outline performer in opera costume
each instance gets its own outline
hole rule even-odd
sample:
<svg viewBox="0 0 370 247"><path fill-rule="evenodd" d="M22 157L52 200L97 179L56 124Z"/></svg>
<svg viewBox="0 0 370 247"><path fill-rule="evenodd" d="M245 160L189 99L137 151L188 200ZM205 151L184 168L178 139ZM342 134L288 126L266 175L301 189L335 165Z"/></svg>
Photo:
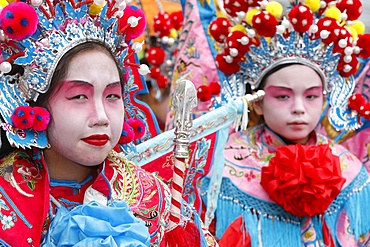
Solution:
<svg viewBox="0 0 370 247"><path fill-rule="evenodd" d="M1 1L2 9L0 16L1 29L0 96L1 151L0 160L0 246L166 246L166 231L168 223L171 194L169 188L156 177L137 166L122 155L117 145L123 134L124 115L123 90L130 73L128 58L136 51L141 50L140 44L129 41L141 34L145 27L145 18L138 8L127 5L125 1L53 1L8 2ZM205 242L200 225L193 223L191 214L181 217L181 224L193 226L193 235L187 235L189 243L197 243L203 247ZM140 73L144 74L147 67L137 65ZM212 240L209 246L218 246Z"/></svg>
<svg viewBox="0 0 370 247"><path fill-rule="evenodd" d="M265 91L264 99L248 106L261 118L258 125L231 134L225 146L224 159L213 165L213 171L201 181L201 193L207 208L204 219L206 226L215 227L215 234L222 246L370 246L370 216L368 208L370 201L370 178L367 170L356 156L343 147L316 132L325 102L330 105L328 120L336 130L355 129L363 125L370 117L369 104L357 94L352 94L355 86L353 75L357 69L357 57L365 58L369 55L366 43L369 38L356 23L361 9L361 1L334 1L324 6L318 1L291 1L286 16L282 14L283 7L272 1L249 1L238 9L234 3L224 7L229 18L221 17L231 27L229 34L224 35L223 46L216 58L219 70L228 75L223 83L223 93L238 93L235 89L240 87ZM233 95L226 95L225 99L231 99ZM222 27L213 26L212 31Z"/></svg>

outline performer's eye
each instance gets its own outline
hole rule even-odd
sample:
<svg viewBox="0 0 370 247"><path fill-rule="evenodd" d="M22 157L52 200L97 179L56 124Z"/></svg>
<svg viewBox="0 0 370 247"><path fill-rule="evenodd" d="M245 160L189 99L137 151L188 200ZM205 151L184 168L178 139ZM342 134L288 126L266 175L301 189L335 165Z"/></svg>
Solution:
<svg viewBox="0 0 370 247"><path fill-rule="evenodd" d="M78 95L68 98L68 100L80 100L87 99L87 96L82 94Z"/></svg>

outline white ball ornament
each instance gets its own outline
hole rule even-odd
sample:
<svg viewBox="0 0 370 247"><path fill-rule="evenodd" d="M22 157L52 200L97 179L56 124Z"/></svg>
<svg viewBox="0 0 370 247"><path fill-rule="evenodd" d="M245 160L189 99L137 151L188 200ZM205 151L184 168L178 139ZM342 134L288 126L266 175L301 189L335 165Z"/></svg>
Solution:
<svg viewBox="0 0 370 247"><path fill-rule="evenodd" d="M9 73L11 71L12 67L12 65L8 62L4 61L6 62L2 62L0 65L0 71L4 73Z"/></svg>
<svg viewBox="0 0 370 247"><path fill-rule="evenodd" d="M36 7L38 7L42 4L42 0L31 0L31 4Z"/></svg>
<svg viewBox="0 0 370 247"><path fill-rule="evenodd" d="M106 1L104 0L94 0L94 3L97 5L101 5Z"/></svg>
<svg viewBox="0 0 370 247"><path fill-rule="evenodd" d="M141 64L138 70L138 72L142 75L148 75L146 74L150 73L150 69L149 69L148 65L144 64Z"/></svg>

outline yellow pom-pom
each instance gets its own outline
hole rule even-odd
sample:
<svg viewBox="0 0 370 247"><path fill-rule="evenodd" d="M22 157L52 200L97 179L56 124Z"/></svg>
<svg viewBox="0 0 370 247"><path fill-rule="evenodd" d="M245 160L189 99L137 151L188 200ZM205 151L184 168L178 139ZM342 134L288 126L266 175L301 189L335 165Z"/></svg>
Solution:
<svg viewBox="0 0 370 247"><path fill-rule="evenodd" d="M261 11L255 8L251 8L246 14L246 15L245 19L248 24L251 25L252 25L253 16L259 12Z"/></svg>
<svg viewBox="0 0 370 247"><path fill-rule="evenodd" d="M283 11L283 7L279 2L273 1L268 3L267 3L266 7L266 11L272 15L277 19L279 19L281 16Z"/></svg>
<svg viewBox="0 0 370 247"><path fill-rule="evenodd" d="M8 1L4 0L0 0L0 6L3 8L9 4Z"/></svg>
<svg viewBox="0 0 370 247"><path fill-rule="evenodd" d="M366 30L364 23L362 21L358 20L356 20L352 21L353 25L352 26L357 32L359 34L364 34L365 32L365 28Z"/></svg>
<svg viewBox="0 0 370 247"><path fill-rule="evenodd" d="M230 33L236 31L240 31L246 33L245 27L241 24L238 24L230 28Z"/></svg>
<svg viewBox="0 0 370 247"><path fill-rule="evenodd" d="M349 31L352 36L353 39L356 40L357 40L358 36L358 33L356 29L352 26L344 26L344 28L345 28Z"/></svg>
<svg viewBox="0 0 370 247"><path fill-rule="evenodd" d="M101 11L104 6L105 6L106 2L105 0L103 3L103 4L98 5L94 3L91 4L89 8L89 14L92 15L98 15Z"/></svg>
<svg viewBox="0 0 370 247"><path fill-rule="evenodd" d="M178 33L176 29L174 28L173 27L170 31L169 37L174 38L172 39L177 39L178 35Z"/></svg>
<svg viewBox="0 0 370 247"><path fill-rule="evenodd" d="M325 17L333 18L334 19L338 21L339 22L341 22L341 12L337 7L333 6L329 7L325 12Z"/></svg>
<svg viewBox="0 0 370 247"><path fill-rule="evenodd" d="M320 8L320 0L305 0L304 2L304 6L305 5L310 8L312 12L315 12L319 10Z"/></svg>

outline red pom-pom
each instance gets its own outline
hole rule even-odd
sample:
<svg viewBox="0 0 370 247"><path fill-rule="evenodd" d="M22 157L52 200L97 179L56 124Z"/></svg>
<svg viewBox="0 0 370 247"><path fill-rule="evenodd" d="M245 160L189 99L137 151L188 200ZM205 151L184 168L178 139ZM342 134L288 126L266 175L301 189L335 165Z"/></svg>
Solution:
<svg viewBox="0 0 370 247"><path fill-rule="evenodd" d="M163 49L159 47L152 47L148 49L145 54L146 61L152 65L157 66L159 66L164 62L165 58L165 53Z"/></svg>
<svg viewBox="0 0 370 247"><path fill-rule="evenodd" d="M50 121L50 114L47 109L46 109L42 107L35 107L33 108L35 117L34 120L34 122L32 128L33 129L37 131L42 131L46 130L48 125Z"/></svg>
<svg viewBox="0 0 370 247"><path fill-rule="evenodd" d="M238 64L239 60L235 59L230 63L227 62L225 58L225 57L230 56L223 53L220 53L216 55L216 65L220 71L227 75L231 75L231 74L235 73L240 70L240 65Z"/></svg>
<svg viewBox="0 0 370 247"><path fill-rule="evenodd" d="M358 61L355 55L348 56L344 55L342 55L339 60L339 62L337 66L337 70L339 71L340 75L344 77L348 77L355 74L357 71Z"/></svg>
<svg viewBox="0 0 370 247"><path fill-rule="evenodd" d="M251 39L243 32L239 31L236 31L229 33L225 40L226 45L229 50L230 55L233 57L239 58L244 56L247 51L248 51L250 46L252 43Z"/></svg>
<svg viewBox="0 0 370 247"><path fill-rule="evenodd" d="M302 33L308 31L313 22L313 14L311 10L306 6L300 4L292 8L288 15L290 21L295 31Z"/></svg>
<svg viewBox="0 0 370 247"><path fill-rule="evenodd" d="M359 35L357 42L357 45L360 49L359 57L364 58L366 58L365 59L370 57L370 45L369 47L370 41L370 34L362 34L364 35Z"/></svg>
<svg viewBox="0 0 370 247"><path fill-rule="evenodd" d="M164 240L165 238L166 246L169 247L196 247L201 246L200 235L200 231L196 225L192 222L188 221L190 222L187 222L185 228L179 225L177 226L173 229L165 233Z"/></svg>
<svg viewBox="0 0 370 247"><path fill-rule="evenodd" d="M366 101L362 94L357 93L357 94L350 95L352 96L348 99L348 108L355 111L359 112L361 106L363 106L366 102Z"/></svg>
<svg viewBox="0 0 370 247"><path fill-rule="evenodd" d="M170 18L174 28L177 30L180 30L181 26L182 28L184 18L181 10L179 11L177 11L170 14Z"/></svg>
<svg viewBox="0 0 370 247"><path fill-rule="evenodd" d="M161 71L160 68L156 67L152 67L150 70L150 77L154 79L155 79L159 78L157 77L161 75Z"/></svg>
<svg viewBox="0 0 370 247"><path fill-rule="evenodd" d="M261 36L267 37L271 37L275 35L276 34L276 30L278 23L277 19L272 15L266 11L260 11L260 12L254 15L252 21L252 25L254 29L255 27L256 32Z"/></svg>
<svg viewBox="0 0 370 247"><path fill-rule="evenodd" d="M145 126L145 124L139 119L135 118L131 118L126 121L132 128L134 132L134 139L139 139L143 137L146 131Z"/></svg>
<svg viewBox="0 0 370 247"><path fill-rule="evenodd" d="M362 10L362 4L360 0L350 0L352 1L346 0L340 0L336 3L336 7L343 13L346 13L347 15L347 20L356 20L361 16Z"/></svg>
<svg viewBox="0 0 370 247"><path fill-rule="evenodd" d="M119 140L119 144L126 144L132 142L134 140L135 134L133 128L126 122L123 123L123 128L121 134L121 136Z"/></svg>
<svg viewBox="0 0 370 247"><path fill-rule="evenodd" d="M154 19L153 28L155 33L160 37L169 36L170 34L171 29L174 28L174 27L171 22L170 15L166 12L162 11L155 15Z"/></svg>
<svg viewBox="0 0 370 247"><path fill-rule="evenodd" d="M328 207L340 192L345 180L342 176L340 166L340 161L338 156L332 154L329 145L308 146L299 144L294 145L288 145L277 149L276 156L271 159L268 166L262 167L261 182L262 186L273 200L281 206L287 211L298 217L319 215L323 214Z"/></svg>
<svg viewBox="0 0 370 247"><path fill-rule="evenodd" d="M339 28L334 31L337 33L337 42L334 43L333 53L344 53L345 48L349 46L350 48L352 45L352 43L353 39L351 34L346 28L342 27Z"/></svg>
<svg viewBox="0 0 370 247"><path fill-rule="evenodd" d="M124 13L123 16L118 19L118 30L121 34L125 34L125 41L129 41L138 37L144 32L146 25L146 20L144 12L140 9L135 6L131 5L129 5L124 9ZM137 25L135 25L136 23L135 22L137 21ZM133 25L131 27L131 24L135 24Z"/></svg>
<svg viewBox="0 0 370 247"><path fill-rule="evenodd" d="M236 17L238 16L238 12L242 12L246 13L248 11L249 7L255 7L259 6L258 2L261 0L247 0L249 1L241 0L232 0L226 1L224 0L223 2L224 6L223 6L228 15L229 15L232 17Z"/></svg>
<svg viewBox="0 0 370 247"><path fill-rule="evenodd" d="M34 111L31 106L18 106L14 111L11 117L13 127L24 130L32 128L34 121L35 116Z"/></svg>
<svg viewBox="0 0 370 247"><path fill-rule="evenodd" d="M212 95L212 93L209 87L205 85L202 85L198 87L197 92L197 97L200 101L205 102L211 99Z"/></svg>
<svg viewBox="0 0 370 247"><path fill-rule="evenodd" d="M209 87L213 95L217 95L220 94L221 90L221 87L219 82L215 81L211 82L210 81Z"/></svg>
<svg viewBox="0 0 370 247"><path fill-rule="evenodd" d="M0 15L0 19L1 27L4 32L9 38L14 39L20 41L34 34L37 28L38 20L38 16L34 8L28 4L21 2L13 2L3 8Z"/></svg>
<svg viewBox="0 0 370 247"><path fill-rule="evenodd" d="M159 75L157 78L157 84L159 88L167 88L168 84L169 86L169 81L167 77L163 75Z"/></svg>
<svg viewBox="0 0 370 247"><path fill-rule="evenodd" d="M368 103L360 107L359 112L360 116L367 120L370 120L370 103Z"/></svg>
<svg viewBox="0 0 370 247"><path fill-rule="evenodd" d="M322 17L316 24L318 28L318 31L314 34L312 38L315 39L321 38L323 43L328 44L329 44L337 40L338 40L338 36L334 30L337 30L341 28L341 27L338 22L334 19L329 17Z"/></svg>
<svg viewBox="0 0 370 247"><path fill-rule="evenodd" d="M230 29L231 25L228 19L224 17L219 17L211 22L209 26L209 30L210 34L218 43L222 43L227 36L229 32L229 27Z"/></svg>

